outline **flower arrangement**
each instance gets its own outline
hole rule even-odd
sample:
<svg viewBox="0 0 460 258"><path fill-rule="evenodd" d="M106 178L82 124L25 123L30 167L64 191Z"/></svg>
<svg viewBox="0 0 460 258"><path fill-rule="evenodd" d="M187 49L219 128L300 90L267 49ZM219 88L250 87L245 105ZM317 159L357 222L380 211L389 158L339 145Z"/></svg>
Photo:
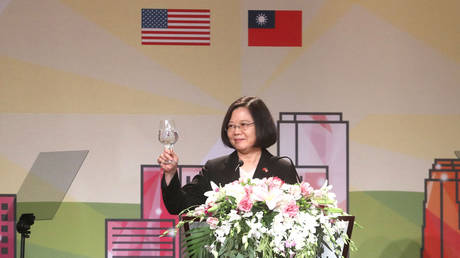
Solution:
<svg viewBox="0 0 460 258"><path fill-rule="evenodd" d="M339 258L341 250L338 240L350 241L346 234L347 223L338 219L345 214L337 205L335 194L330 192L332 186L328 186L326 182L320 189L315 190L306 182L291 185L276 177L271 178L242 180L233 182L221 187L211 182L212 190L205 193L207 199L205 204L190 208L181 213L188 217L192 217L194 221L204 222L205 226L193 228L187 233L184 244L189 256L198 257L266 257L320 257L325 247L331 249ZM179 222L178 227L183 227L184 224L191 222L191 218Z"/></svg>

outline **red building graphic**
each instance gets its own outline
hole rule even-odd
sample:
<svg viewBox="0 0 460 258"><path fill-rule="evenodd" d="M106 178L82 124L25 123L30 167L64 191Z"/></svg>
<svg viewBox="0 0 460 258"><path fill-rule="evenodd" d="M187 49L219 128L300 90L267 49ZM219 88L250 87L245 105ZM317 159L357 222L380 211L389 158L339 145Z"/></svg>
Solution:
<svg viewBox="0 0 460 258"><path fill-rule="evenodd" d="M0 194L0 258L15 258L16 250L16 236L15 232L16 216L16 195L10 194Z"/></svg>
<svg viewBox="0 0 460 258"><path fill-rule="evenodd" d="M106 248L107 252L106 257L112 258L121 257L177 257L179 247L176 245L175 234L172 234L160 237L167 229L174 229L175 225L175 219L108 219L106 222Z"/></svg>
<svg viewBox="0 0 460 258"><path fill-rule="evenodd" d="M460 170L460 160L456 159L436 159L432 168L429 172L429 178L425 179L424 221L422 228L422 257L429 258L435 257L448 258L452 258L457 257L460 252L460 197L459 192Z"/></svg>

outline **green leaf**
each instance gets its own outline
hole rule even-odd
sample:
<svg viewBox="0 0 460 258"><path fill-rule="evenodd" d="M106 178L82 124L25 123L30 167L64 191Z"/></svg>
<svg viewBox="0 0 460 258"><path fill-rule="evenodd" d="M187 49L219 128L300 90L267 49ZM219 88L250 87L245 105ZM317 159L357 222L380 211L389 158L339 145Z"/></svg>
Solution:
<svg viewBox="0 0 460 258"><path fill-rule="evenodd" d="M181 246L185 249L189 256L205 257L209 253L206 248L203 247L206 245L211 245L213 237L211 229L207 226L202 226L204 227L199 227L191 229L187 234L184 239Z"/></svg>

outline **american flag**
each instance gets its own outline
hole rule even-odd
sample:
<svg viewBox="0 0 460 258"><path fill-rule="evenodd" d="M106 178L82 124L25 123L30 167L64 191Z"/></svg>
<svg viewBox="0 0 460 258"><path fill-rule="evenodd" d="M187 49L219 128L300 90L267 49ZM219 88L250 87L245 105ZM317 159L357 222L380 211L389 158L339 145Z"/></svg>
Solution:
<svg viewBox="0 0 460 258"><path fill-rule="evenodd" d="M142 45L210 45L210 10L171 9L142 9Z"/></svg>

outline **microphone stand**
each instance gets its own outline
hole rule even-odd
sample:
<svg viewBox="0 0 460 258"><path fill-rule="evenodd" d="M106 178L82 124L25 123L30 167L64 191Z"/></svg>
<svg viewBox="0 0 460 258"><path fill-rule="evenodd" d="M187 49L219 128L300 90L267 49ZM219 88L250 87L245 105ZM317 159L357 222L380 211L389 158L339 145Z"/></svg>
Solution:
<svg viewBox="0 0 460 258"><path fill-rule="evenodd" d="M33 225L35 220L35 217L33 213L30 213L26 214L22 214L18 222L16 227L17 231L21 234L21 241L20 258L24 258L25 252L25 240L26 238L30 238L31 231L30 230L31 225Z"/></svg>
<svg viewBox="0 0 460 258"><path fill-rule="evenodd" d="M291 158L287 156L283 156L279 157L276 157L275 156L276 160L284 159L288 159L291 165L291 169L290 169L291 171L295 176L297 180L297 183L301 183L302 180L300 178L295 168L295 166Z"/></svg>

